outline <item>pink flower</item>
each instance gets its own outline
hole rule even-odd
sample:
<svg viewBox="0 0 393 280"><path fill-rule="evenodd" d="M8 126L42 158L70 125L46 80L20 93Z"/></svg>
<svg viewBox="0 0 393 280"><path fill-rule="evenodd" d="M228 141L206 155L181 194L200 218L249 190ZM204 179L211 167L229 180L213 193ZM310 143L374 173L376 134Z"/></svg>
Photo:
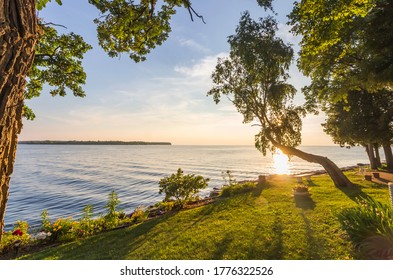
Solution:
<svg viewBox="0 0 393 280"><path fill-rule="evenodd" d="M20 229L16 229L16 230L12 232L12 235L16 235L21 236L23 235L23 233Z"/></svg>

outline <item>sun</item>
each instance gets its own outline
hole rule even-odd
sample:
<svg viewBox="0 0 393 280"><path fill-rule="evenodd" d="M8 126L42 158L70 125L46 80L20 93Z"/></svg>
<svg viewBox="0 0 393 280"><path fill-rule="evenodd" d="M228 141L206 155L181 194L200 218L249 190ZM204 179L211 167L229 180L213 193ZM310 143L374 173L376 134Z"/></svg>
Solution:
<svg viewBox="0 0 393 280"><path fill-rule="evenodd" d="M283 154L283 153L281 150L277 149L275 154L273 156L274 166L276 175L277 174L289 174L289 160L287 155Z"/></svg>

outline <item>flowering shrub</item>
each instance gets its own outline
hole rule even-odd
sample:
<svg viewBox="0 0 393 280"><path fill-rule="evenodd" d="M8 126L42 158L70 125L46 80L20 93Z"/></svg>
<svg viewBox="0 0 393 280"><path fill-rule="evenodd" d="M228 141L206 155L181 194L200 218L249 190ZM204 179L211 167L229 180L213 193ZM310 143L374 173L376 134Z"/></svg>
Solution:
<svg viewBox="0 0 393 280"><path fill-rule="evenodd" d="M26 245L32 242L40 243L43 242L61 242L74 240L78 238L84 237L123 225L127 225L132 223L141 222L148 218L149 212L145 211L141 208L137 208L129 218L124 212L117 209L120 202L116 193L113 191L109 194L107 203L105 207L107 211L105 215L93 219L93 210L91 205L86 205L83 211L82 217L77 221L70 218L59 218L52 223L49 217L48 211L44 210L41 214L41 227L40 231L32 236L28 235L28 222L18 221L12 231L4 233L0 246L0 254L9 252L13 250L17 247Z"/></svg>
<svg viewBox="0 0 393 280"><path fill-rule="evenodd" d="M0 246L0 253L7 253L19 247L19 248L24 246L28 244L31 238L29 234L28 233L28 223L24 221L17 221L12 231L3 233L3 237Z"/></svg>
<svg viewBox="0 0 393 280"><path fill-rule="evenodd" d="M130 217L130 221L133 223L139 223L145 221L148 217L149 213L148 211L144 211L142 208L138 207L138 209L137 207L133 213L132 213Z"/></svg>

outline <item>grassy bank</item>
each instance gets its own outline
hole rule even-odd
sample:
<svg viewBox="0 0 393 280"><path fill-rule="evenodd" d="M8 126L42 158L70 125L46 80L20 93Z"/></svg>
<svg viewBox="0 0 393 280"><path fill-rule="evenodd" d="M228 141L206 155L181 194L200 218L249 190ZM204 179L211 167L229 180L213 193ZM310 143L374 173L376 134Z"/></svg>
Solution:
<svg viewBox="0 0 393 280"><path fill-rule="evenodd" d="M345 191L336 188L326 175L314 176L310 188L311 197L295 198L292 193L292 189L296 184L295 179L287 176L278 176L268 181L265 186L250 193L238 195L233 197L220 199L215 203L196 208L168 214L127 228L112 231L22 256L21 259L359 259L364 258L353 247L345 232L341 230L336 214L345 208L356 206L355 198L360 195L372 197L384 203L390 203L387 187L366 181L352 172L347 172L349 177L357 186Z"/></svg>

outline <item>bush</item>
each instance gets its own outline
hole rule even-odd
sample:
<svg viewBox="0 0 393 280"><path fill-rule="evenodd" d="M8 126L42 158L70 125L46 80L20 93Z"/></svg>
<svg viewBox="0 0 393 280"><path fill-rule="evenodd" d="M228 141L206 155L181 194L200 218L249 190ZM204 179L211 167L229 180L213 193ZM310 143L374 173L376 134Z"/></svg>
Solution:
<svg viewBox="0 0 393 280"><path fill-rule="evenodd" d="M138 209L137 207L133 213L132 213L130 218L130 222L135 223L139 223L144 221L148 218L149 214L149 211L144 211L142 208L138 207Z"/></svg>
<svg viewBox="0 0 393 280"><path fill-rule="evenodd" d="M192 199L195 199L201 189L203 189L207 187L209 179L204 179L201 175L190 174L184 175L182 170L179 168L176 174L173 174L169 177L165 177L159 181L159 194L164 193L165 197L164 201L168 201L175 197L177 204L183 207L186 202Z"/></svg>
<svg viewBox="0 0 393 280"><path fill-rule="evenodd" d="M343 229L347 231L350 237L356 246L369 257L380 259L389 259L393 258L393 210L389 205L385 205L371 198L359 200L359 204L357 207L343 210L338 216L338 217Z"/></svg>
<svg viewBox="0 0 393 280"><path fill-rule="evenodd" d="M235 185L225 186L222 189L221 196L224 197L229 197L238 194L245 193L253 191L257 188L256 184L251 182L247 182L243 183L239 183Z"/></svg>
<svg viewBox="0 0 393 280"><path fill-rule="evenodd" d="M28 233L28 223L24 221L17 221L12 231L4 233L0 246L0 252L1 254L5 254L17 248L19 248L29 244L30 240L30 236Z"/></svg>

